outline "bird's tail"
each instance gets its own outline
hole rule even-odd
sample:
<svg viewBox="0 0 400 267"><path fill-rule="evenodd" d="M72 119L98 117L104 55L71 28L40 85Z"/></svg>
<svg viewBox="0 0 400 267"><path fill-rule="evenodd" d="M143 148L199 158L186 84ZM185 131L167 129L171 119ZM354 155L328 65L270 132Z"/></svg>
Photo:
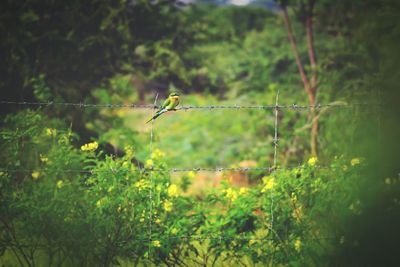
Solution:
<svg viewBox="0 0 400 267"><path fill-rule="evenodd" d="M162 110L160 110L157 112L156 113L151 119L146 122L147 123L148 123L153 120L154 120L162 114L166 112L168 110L164 109Z"/></svg>

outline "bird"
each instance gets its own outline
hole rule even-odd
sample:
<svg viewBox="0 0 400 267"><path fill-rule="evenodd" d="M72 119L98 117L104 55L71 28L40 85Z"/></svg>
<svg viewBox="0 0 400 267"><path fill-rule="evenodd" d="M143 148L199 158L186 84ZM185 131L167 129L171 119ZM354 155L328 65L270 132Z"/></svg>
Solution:
<svg viewBox="0 0 400 267"><path fill-rule="evenodd" d="M179 94L175 92L171 92L168 97L160 108L154 115L151 119L146 122L147 123L148 123L153 120L154 120L161 115L166 112L171 110L175 110L175 107L178 106L179 102Z"/></svg>

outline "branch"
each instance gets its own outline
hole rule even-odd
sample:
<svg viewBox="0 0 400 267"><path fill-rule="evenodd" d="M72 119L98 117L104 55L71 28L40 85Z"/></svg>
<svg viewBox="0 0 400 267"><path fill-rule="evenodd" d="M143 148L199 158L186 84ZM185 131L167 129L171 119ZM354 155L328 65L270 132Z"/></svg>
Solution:
<svg viewBox="0 0 400 267"><path fill-rule="evenodd" d="M31 265L31 264L21 245L19 243L16 237L15 229L14 228L12 222L11 223L9 226L6 221L1 218L0 219L0 220L8 231L12 239L14 239L16 250L18 252L23 256L23 258L30 267ZM17 253L15 253L14 249L12 249L14 252L19 262L20 262L20 258L18 257ZM22 263L21 266L23 266Z"/></svg>
<svg viewBox="0 0 400 267"><path fill-rule="evenodd" d="M312 127L313 124L317 121L318 121L322 114L323 114L329 110L331 108L329 107L330 106L322 108L312 119L311 122L304 125L300 128L298 128L294 130L295 133L299 133ZM345 105L346 103L347 102L339 101L335 101L337 102L332 102L332 105L338 104Z"/></svg>

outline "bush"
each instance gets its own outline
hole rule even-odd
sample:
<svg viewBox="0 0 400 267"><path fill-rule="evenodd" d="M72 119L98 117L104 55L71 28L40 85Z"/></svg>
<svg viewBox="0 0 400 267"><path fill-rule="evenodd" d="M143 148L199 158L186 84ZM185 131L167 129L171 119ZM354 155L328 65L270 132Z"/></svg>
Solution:
<svg viewBox="0 0 400 267"><path fill-rule="evenodd" d="M342 227L343 221L352 216L359 216L363 211L363 204L358 198L357 185L361 180L360 169L365 162L357 158L350 160L340 157L332 160L326 168L319 167L317 158L311 158L304 165L290 169L280 169L264 177L260 183L247 187L237 188L225 183L203 196L203 201L199 201L192 196L183 194L183 188L172 183L164 153L156 148L142 167L132 163L136 152L134 148L128 146L124 149L125 155L119 158L104 155L96 141L77 147L73 147L79 138L59 121L46 118L40 111L24 111L6 118L5 125L0 134L2 146L1 155L1 185L0 189L1 213L1 250L11 262L18 261L20 265L114 265L126 261L136 263L150 261L156 264L176 265L223 263L255 263L276 265L288 263L293 266L316 265L338 246L353 242Z"/></svg>

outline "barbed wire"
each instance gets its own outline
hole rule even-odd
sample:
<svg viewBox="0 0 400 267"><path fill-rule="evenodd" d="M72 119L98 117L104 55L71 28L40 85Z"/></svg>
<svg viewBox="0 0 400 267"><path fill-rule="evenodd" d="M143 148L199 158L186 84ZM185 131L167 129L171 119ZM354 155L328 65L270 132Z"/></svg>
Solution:
<svg viewBox="0 0 400 267"><path fill-rule="evenodd" d="M98 170L94 169L90 170L78 169L63 169L55 170L43 168L33 169L0 169L0 171L5 172L28 172L41 171L43 172L48 171L60 172L81 173L91 173L89 174L100 172L110 173L127 172L187 172L194 171L192 172L208 171L212 172L231 171L272 171L273 167L252 167L224 168L220 167L212 168L198 167L193 168L180 168L158 169L147 168L137 169L118 169Z"/></svg>
<svg viewBox="0 0 400 267"><path fill-rule="evenodd" d="M244 241L272 241L273 239L269 237L243 237L237 236L233 237L219 236L212 236L190 235L185 236L166 236L159 238L163 241L182 240L192 241L190 240L197 241L216 240L221 242L224 241L237 241L235 240ZM26 244L1 242L1 246L7 246L27 248L31 247L44 248L48 248L51 244ZM334 236L322 236L320 237L302 237L301 240L336 240L340 243L340 237ZM123 240L115 242L118 245L122 245L131 242L144 242L149 240L146 238L131 238L133 239ZM287 241L297 240L297 237L290 237L286 238L282 238L282 240Z"/></svg>
<svg viewBox="0 0 400 267"><path fill-rule="evenodd" d="M310 109L333 108L346 108L354 106L377 106L382 104L374 103L347 103L343 102L337 103L333 102L333 103L324 104L306 105L291 104L289 105L213 105L199 106L193 105L181 106L173 111L196 109L277 109L275 108L284 109L291 109L295 110L300 109ZM47 102L31 102L21 101L23 102L1 100L0 104L7 105L16 105L39 106L67 106L81 108L119 108L142 109L156 109L160 106L149 104L115 104L111 103L101 104L93 104L81 102L77 103L69 102L55 102L51 101Z"/></svg>
<svg viewBox="0 0 400 267"><path fill-rule="evenodd" d="M79 102L80 103L66 102L55 102L51 101L47 102L28 102L22 101L24 102L10 101L5 101L1 100L0 104L19 105L38 106L69 106L83 108L94 108L98 107L103 108L129 108L148 109L152 109L157 108L157 106L148 104L140 105L142 104L114 104L110 103L102 104L94 104Z"/></svg>
<svg viewBox="0 0 400 267"><path fill-rule="evenodd" d="M276 240L270 237L239 237L241 236L228 237L220 235L221 236L212 236L192 235L188 235L186 236L172 236L162 237L159 239L164 240L202 240L200 241L209 240L217 240L222 242L222 240L228 240L235 241L233 240L250 241L257 241ZM340 240L340 238L333 236L325 236L321 237L302 237L302 240ZM121 241L120 244L122 243L126 243L132 241L136 241L141 242L148 241L148 239L142 238L136 238L134 239ZM291 238L283 238L283 240L295 240L298 238L294 237L289 237Z"/></svg>
<svg viewBox="0 0 400 267"><path fill-rule="evenodd" d="M0 168L0 172L20 173L24 173L37 172L53 172L76 173L85 173L89 174L100 173L117 173L124 172L122 173L145 172L184 172L221 172L226 171L243 172L260 171L264 171L271 172L275 170L278 171L298 169L303 169L306 167L300 164L298 165L283 167L224 167L209 168L205 167L183 168L154 169L150 168L132 169L113 169L115 168L101 170L95 169L88 170L84 169L56 169L58 170L44 168L26 169L14 169ZM330 168L329 166L315 165L314 164L313 168L318 169L326 169Z"/></svg>
<svg viewBox="0 0 400 267"><path fill-rule="evenodd" d="M175 110L201 109L278 109L315 109L313 108L318 109L326 107L348 107L352 105L346 104L328 104L306 105L302 105L293 104L289 105L256 105L252 106L246 105L219 105L197 106L183 106ZM352 104L355 105L362 105L360 104Z"/></svg>

